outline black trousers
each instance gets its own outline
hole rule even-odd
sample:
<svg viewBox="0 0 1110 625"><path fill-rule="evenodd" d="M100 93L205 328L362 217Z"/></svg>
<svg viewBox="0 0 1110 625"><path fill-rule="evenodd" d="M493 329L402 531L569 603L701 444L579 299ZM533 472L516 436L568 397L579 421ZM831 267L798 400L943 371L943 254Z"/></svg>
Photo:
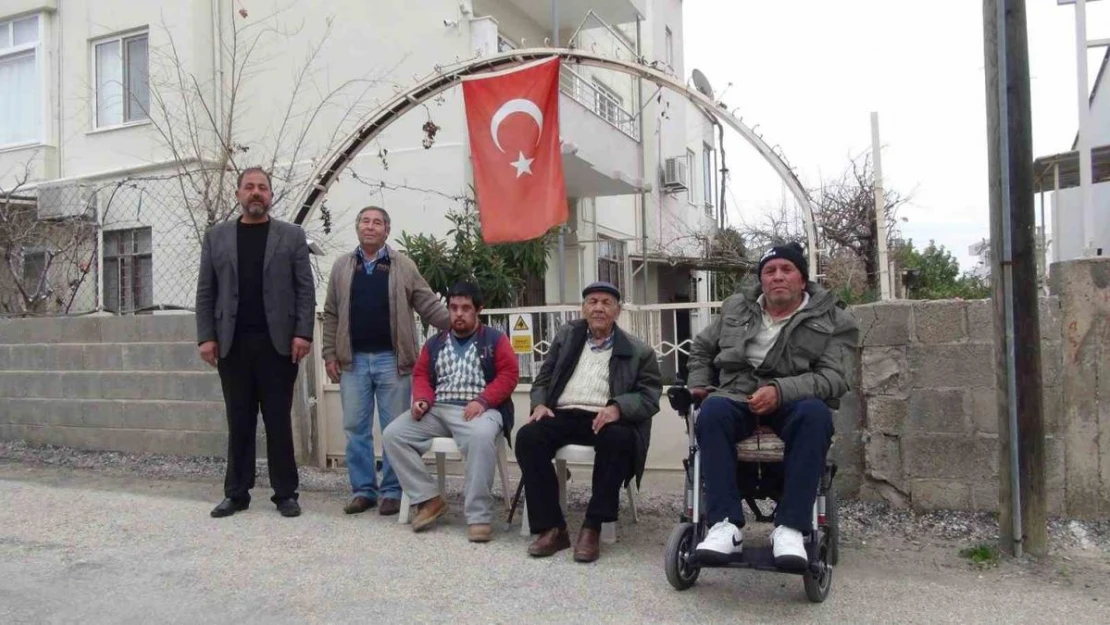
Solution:
<svg viewBox="0 0 1110 625"><path fill-rule="evenodd" d="M552 461L559 448L569 444L586 445L596 448L592 479L592 494L587 508L584 526L597 529L605 522L617 521L621 486L632 475L636 451L636 432L627 424L619 422L607 424L596 436L591 429L596 413L577 410L554 410L554 416L527 424L520 428L516 436L515 451L524 484L531 533L538 534L553 528L566 528L566 522L558 500L558 484L556 472Z"/></svg>
<svg viewBox="0 0 1110 625"><path fill-rule="evenodd" d="M225 497L243 501L250 501L250 489L255 486L257 417L261 409L265 429L270 482L274 492L272 499L275 503L285 499L297 499L298 479L292 432L291 414L294 386L299 367L287 356L282 356L275 350L268 334L264 333L237 334L227 357L217 361L226 408L229 432L227 457L228 461L224 487Z"/></svg>

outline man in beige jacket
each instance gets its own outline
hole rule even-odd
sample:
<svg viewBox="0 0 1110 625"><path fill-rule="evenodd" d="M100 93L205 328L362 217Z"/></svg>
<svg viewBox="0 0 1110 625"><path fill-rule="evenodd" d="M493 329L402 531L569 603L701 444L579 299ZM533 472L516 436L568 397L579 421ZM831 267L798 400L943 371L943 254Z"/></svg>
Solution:
<svg viewBox="0 0 1110 625"><path fill-rule="evenodd" d="M381 487L377 481L372 419L376 404L382 431L395 418L411 408L412 371L417 358L417 332L414 311L427 323L445 331L449 326L448 310L420 274L411 259L386 245L390 229L390 215L381 207L369 206L359 212L355 222L359 245L353 252L339 257L332 268L325 302L322 352L329 380L339 383L347 439L346 460L353 494L344 509L347 514L361 513L377 505L381 515L396 514L400 509L401 488L397 477L383 451Z"/></svg>

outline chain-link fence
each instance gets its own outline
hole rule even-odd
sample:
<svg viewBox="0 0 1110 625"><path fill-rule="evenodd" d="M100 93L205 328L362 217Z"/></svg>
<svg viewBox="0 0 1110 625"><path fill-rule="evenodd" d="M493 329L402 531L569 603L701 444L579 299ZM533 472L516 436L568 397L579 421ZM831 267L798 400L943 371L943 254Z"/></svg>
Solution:
<svg viewBox="0 0 1110 625"><path fill-rule="evenodd" d="M0 198L0 248L5 260L0 267L0 314L7 316L72 315L102 311L120 314L193 308L201 242L209 224L225 220L235 214L234 178L221 182L222 190L211 189L211 199L204 198L206 190L178 175L99 182L45 183L21 193L18 189Z"/></svg>

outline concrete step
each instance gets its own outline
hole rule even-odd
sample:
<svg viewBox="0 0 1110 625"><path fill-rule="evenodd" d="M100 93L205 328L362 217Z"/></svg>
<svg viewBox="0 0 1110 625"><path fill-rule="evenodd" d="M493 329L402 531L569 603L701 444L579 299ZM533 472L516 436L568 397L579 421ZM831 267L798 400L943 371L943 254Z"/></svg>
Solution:
<svg viewBox="0 0 1110 625"><path fill-rule="evenodd" d="M0 424L0 440L23 440L33 444L66 446L81 449L107 450L131 453L148 453L193 456L226 457L227 432L199 432L184 430L152 429L121 429L107 430L95 428L45 425ZM259 445L260 453L265 454L265 445Z"/></svg>
<svg viewBox="0 0 1110 625"><path fill-rule="evenodd" d="M124 371L70 371L56 372L22 371L0 371L0 398L114 399L154 399L184 401L203 401L218 402L223 401L219 378L214 369L207 372L146 372Z"/></svg>
<svg viewBox="0 0 1110 625"><path fill-rule="evenodd" d="M125 370L170 372L181 371L190 372L209 371L210 367L200 359L196 344L192 341L165 343L107 343L89 344L67 343L41 343L0 346L0 370L17 371L102 371Z"/></svg>
<svg viewBox="0 0 1110 625"><path fill-rule="evenodd" d="M51 343L147 342L184 342L195 341L196 327L195 315L191 313L166 314L125 316L100 315L92 316L19 319L0 319L0 344Z"/></svg>
<svg viewBox="0 0 1110 625"><path fill-rule="evenodd" d="M225 433L227 429L224 404L217 401L183 401L143 400L13 398L4 400L0 423L31 426L69 426L91 428L130 429L159 429Z"/></svg>

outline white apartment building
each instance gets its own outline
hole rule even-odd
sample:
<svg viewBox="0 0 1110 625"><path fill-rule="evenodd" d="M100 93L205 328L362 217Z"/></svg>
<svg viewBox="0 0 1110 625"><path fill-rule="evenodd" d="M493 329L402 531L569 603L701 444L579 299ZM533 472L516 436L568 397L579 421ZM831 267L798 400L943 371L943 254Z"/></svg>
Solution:
<svg viewBox="0 0 1110 625"><path fill-rule="evenodd" d="M1047 248L1051 263L1084 257L1085 253L1084 221L1080 185L1079 158L1076 141L1069 152L1037 158L1034 164L1034 192L1038 194L1038 205L1043 216L1047 205L1051 207L1051 214L1047 218L1049 231ZM1110 84L1110 49L1102 60L1090 97L1090 136L1092 171L1091 199L1094 216L1094 231L1091 238L1103 256L1110 255Z"/></svg>
<svg viewBox="0 0 1110 625"><path fill-rule="evenodd" d="M0 190L10 193L25 172L27 179L13 194L20 202L35 203L41 220L83 216L97 225L98 239L71 311L94 307L123 312L157 305L191 307L199 252L196 243L201 200L179 183L181 169L219 159L221 144L212 128L222 128L236 167L277 163L275 187L287 186L275 214L290 218L294 199L314 167L376 107L442 66L513 48L551 46L557 24L559 43L627 60L640 57L684 80L682 0L558 0L555 19L552 0L333 0L325 3L300 0L6 0L0 3ZM582 285L601 278L620 284L631 302L644 303L705 300L708 283L696 266L702 238L714 228L717 165L713 121L681 97L619 72L565 65L561 81L560 114L570 212L565 239L565 302L576 302ZM456 87L400 120L360 154L326 200L331 232L325 232L322 213L304 225L322 253L318 266L325 272L335 256L355 247L354 216L359 208L374 203L391 211L394 245L402 232L447 236L447 210L461 209L470 184L462 91ZM557 253L552 249L549 275L537 278L520 301L530 305L559 303ZM25 244L22 271L34 274L51 242ZM423 126L431 120L438 128L429 148Z"/></svg>

